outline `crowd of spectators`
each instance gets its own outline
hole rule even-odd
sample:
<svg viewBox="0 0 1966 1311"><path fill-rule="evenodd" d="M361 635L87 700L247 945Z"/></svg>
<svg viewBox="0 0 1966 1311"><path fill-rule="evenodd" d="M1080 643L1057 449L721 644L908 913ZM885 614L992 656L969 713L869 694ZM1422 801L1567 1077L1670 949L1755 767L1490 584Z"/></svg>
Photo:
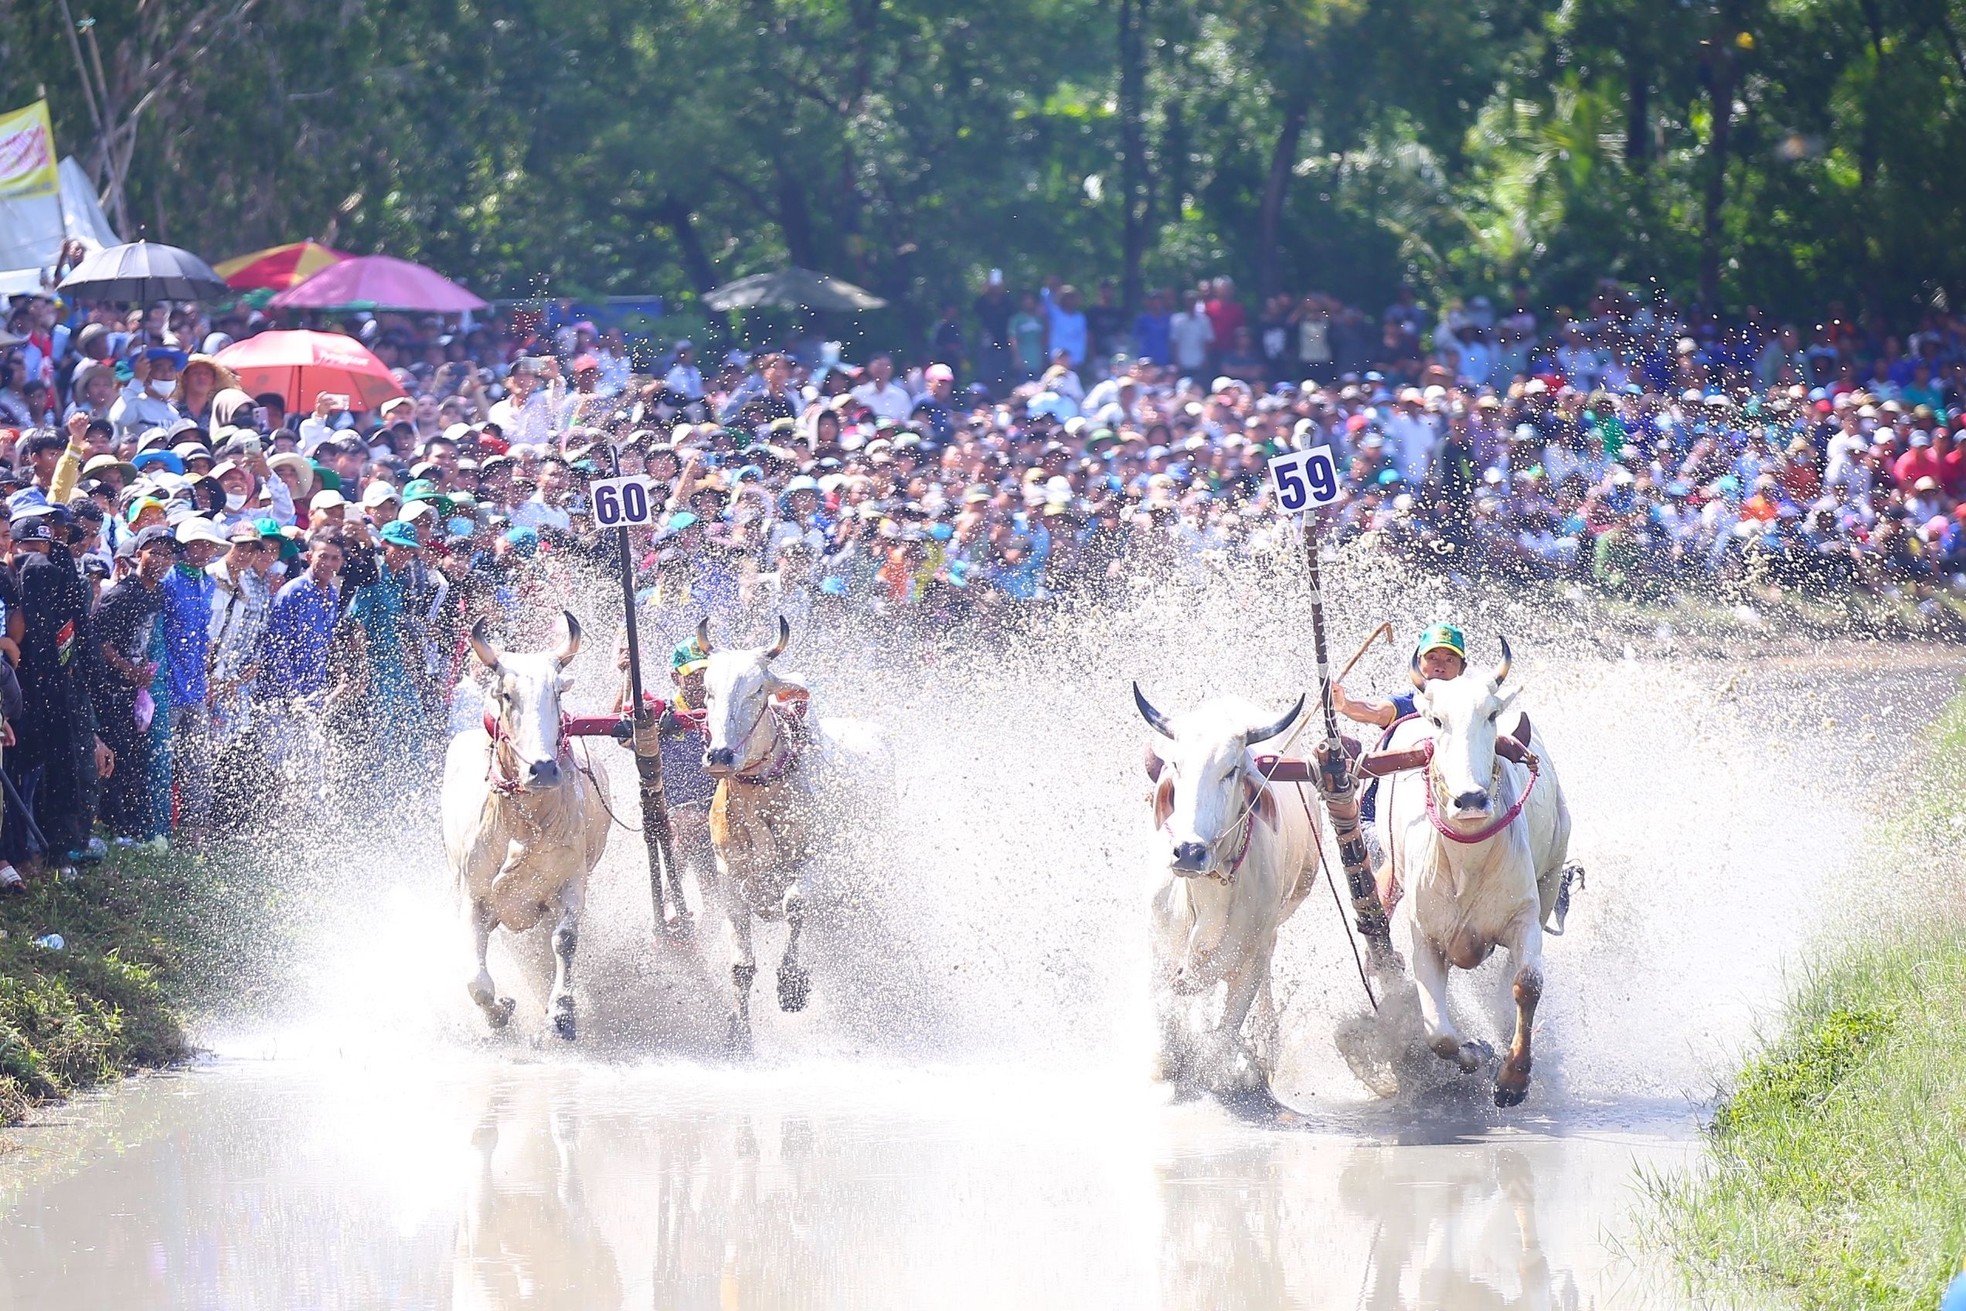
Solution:
<svg viewBox="0 0 1966 1311"><path fill-rule="evenodd" d="M245 308L75 306L28 296L10 305L0 352L0 486L10 518L0 537L0 684L10 811L0 837L10 861L99 857L98 819L116 842L202 845L215 828L253 816L283 779L323 793L385 765L427 766L442 742L469 626L484 615L515 631L613 559L586 492L591 478L636 473L654 481L660 522L631 534L638 586L661 638L688 631L699 614L804 616L828 607L953 624L1099 596L1161 574L1289 548L1293 529L1271 506L1266 460L1287 448L1329 444L1346 470L1345 499L1324 514L1335 537L1368 537L1477 580L1559 579L1640 596L1701 584L1886 592L1932 607L1966 580L1966 322L1934 311L1902 338L1866 330L1834 309L1806 330L1748 314L1726 322L1606 286L1582 309L1544 313L1519 294L1426 309L1407 291L1375 317L1319 294L1245 303L1227 278L1151 294L1129 315L1109 284L1087 296L1057 280L1014 294L994 272L968 306L949 302L920 346L846 361L839 345L805 333L756 354L680 341L631 343L550 303L468 321L365 314L319 324L364 340L406 394L369 412L342 395L247 394L215 354L269 323Z"/></svg>

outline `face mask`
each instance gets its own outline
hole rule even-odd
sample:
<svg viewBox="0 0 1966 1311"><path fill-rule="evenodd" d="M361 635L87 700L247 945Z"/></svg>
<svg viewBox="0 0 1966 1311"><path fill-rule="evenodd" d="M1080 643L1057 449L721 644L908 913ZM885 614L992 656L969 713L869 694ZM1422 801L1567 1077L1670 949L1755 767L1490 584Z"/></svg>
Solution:
<svg viewBox="0 0 1966 1311"><path fill-rule="evenodd" d="M457 517L447 520L446 524L447 532L453 536L469 535L475 531L475 520L468 518Z"/></svg>
<svg viewBox="0 0 1966 1311"><path fill-rule="evenodd" d="M244 508L246 504L246 496L242 493L227 493L226 504L228 511L236 512Z"/></svg>
<svg viewBox="0 0 1966 1311"><path fill-rule="evenodd" d="M153 392L160 398L168 398L175 392L177 385L176 380L152 380L149 385Z"/></svg>

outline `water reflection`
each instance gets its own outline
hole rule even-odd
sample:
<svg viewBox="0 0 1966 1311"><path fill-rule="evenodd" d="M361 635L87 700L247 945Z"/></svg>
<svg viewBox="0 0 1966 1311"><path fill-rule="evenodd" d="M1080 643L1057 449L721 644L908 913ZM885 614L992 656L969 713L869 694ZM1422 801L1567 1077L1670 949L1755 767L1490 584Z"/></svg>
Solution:
<svg viewBox="0 0 1966 1311"><path fill-rule="evenodd" d="M1138 1307L1599 1308L1651 1304L1607 1238L1625 1224L1635 1160L1669 1164L1687 1149L1646 1139L1504 1136L1425 1146L1249 1128L1206 1106L1166 1108L1135 1090L1048 1087L1039 1079L823 1068L736 1073L568 1064L455 1066L438 1072L229 1064L78 1104L56 1125L21 1132L0 1170L0 1306L195 1307Z"/></svg>

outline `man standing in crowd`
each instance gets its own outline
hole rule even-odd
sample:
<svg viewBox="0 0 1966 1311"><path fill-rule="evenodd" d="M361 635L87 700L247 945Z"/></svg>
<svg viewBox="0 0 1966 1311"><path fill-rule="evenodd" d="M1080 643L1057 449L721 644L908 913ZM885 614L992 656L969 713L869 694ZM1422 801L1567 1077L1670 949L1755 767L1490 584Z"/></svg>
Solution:
<svg viewBox="0 0 1966 1311"><path fill-rule="evenodd" d="M891 355L884 351L877 351L868 358L866 366L867 380L851 390L852 398L869 409L876 417L898 423L906 421L912 409L912 399L907 391L893 381L894 366Z"/></svg>
<svg viewBox="0 0 1966 1311"><path fill-rule="evenodd" d="M162 839L162 833L152 833L149 791L151 781L150 718L156 708L146 695L157 668L149 657L154 631L164 606L163 584L181 550L170 528L156 524L141 531L125 545L126 557L135 557L135 571L103 594L92 620L92 636L99 657L93 668L93 705L100 735L115 755L115 768L105 782L101 802L101 816L119 842Z"/></svg>
<svg viewBox="0 0 1966 1311"><path fill-rule="evenodd" d="M34 507L11 522L15 550L23 554L19 570L24 625L19 673L23 702L19 752L21 773L28 781L27 793L51 858L73 861L99 856L102 844L89 835L94 813L89 797L99 775L109 775L114 759L97 737L83 675L87 651L90 595L67 542L71 519L64 507Z"/></svg>
<svg viewBox="0 0 1966 1311"><path fill-rule="evenodd" d="M194 852L203 850L208 835L211 807L214 748L209 705L208 665L215 584L205 568L230 545L227 537L211 519L195 515L182 520L174 533L182 553L164 581L163 625L169 675L172 774L179 791L180 826L186 843Z"/></svg>

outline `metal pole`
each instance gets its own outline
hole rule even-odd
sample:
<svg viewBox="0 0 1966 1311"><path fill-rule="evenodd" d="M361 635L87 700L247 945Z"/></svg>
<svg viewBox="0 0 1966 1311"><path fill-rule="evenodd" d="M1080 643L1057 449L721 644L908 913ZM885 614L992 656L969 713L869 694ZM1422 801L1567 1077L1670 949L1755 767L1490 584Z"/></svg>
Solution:
<svg viewBox="0 0 1966 1311"><path fill-rule="evenodd" d="M637 609L628 525L616 527L617 562L624 604L629 702L633 726L631 743L638 775L642 831L649 865L653 915L656 930L680 936L690 933L692 917L685 900L673 851L672 833L662 775L658 723L644 696L641 672ZM619 477L618 455L609 439L600 443L608 449L611 476ZM669 903L673 896L673 914Z"/></svg>
<svg viewBox="0 0 1966 1311"><path fill-rule="evenodd" d="M1317 750L1317 786L1333 828L1358 931L1367 940L1375 969L1400 968L1391 942L1387 916L1376 887L1359 820L1357 778L1339 732L1329 667L1315 509L1304 514L1304 548L1311 589L1313 639L1325 739Z"/></svg>

